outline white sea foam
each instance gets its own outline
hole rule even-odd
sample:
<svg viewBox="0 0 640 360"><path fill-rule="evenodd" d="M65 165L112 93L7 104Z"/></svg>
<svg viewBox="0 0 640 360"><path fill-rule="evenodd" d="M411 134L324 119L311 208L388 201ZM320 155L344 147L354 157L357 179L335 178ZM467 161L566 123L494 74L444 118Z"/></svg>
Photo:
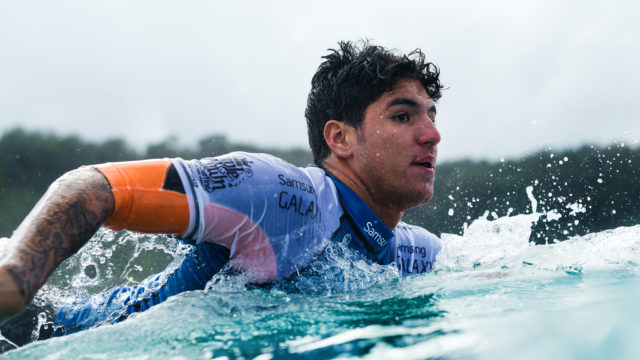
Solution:
<svg viewBox="0 0 640 360"><path fill-rule="evenodd" d="M184 356L194 358L217 356L240 357L285 357L291 352L310 357L333 357L368 353L370 357L389 356L403 358L446 357L479 358L607 358L632 358L640 349L632 334L639 332L640 311L635 310L635 297L639 294L640 226L623 227L571 238L562 242L537 246L529 242L532 224L542 216L553 217L554 212L534 213L499 217L488 212L468 226L462 235L442 234L443 246L433 273L397 279L397 269L365 262L340 243L333 243L323 257L285 284L291 288L276 285L270 289L248 290L241 274L221 273L208 284L207 290L181 294L120 324L106 326L65 337L37 343L7 354L7 358L63 358L71 354L76 357L121 357L132 358ZM158 251L166 255L166 262L182 254L166 237L146 237L129 233L117 234L104 231L99 233L77 256L68 261L48 286L49 297L57 299L75 297L125 282L135 283L145 277L144 271L158 271L165 266L149 262ZM583 208L569 205L568 209L580 212ZM96 285L95 278L108 284Z"/></svg>

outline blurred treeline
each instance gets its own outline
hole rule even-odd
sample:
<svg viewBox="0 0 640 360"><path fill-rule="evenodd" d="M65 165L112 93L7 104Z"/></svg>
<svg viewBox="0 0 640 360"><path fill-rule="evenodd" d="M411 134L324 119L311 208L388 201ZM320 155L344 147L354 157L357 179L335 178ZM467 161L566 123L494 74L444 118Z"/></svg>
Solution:
<svg viewBox="0 0 640 360"><path fill-rule="evenodd" d="M464 160L437 164L435 196L429 204L408 211L404 220L422 226L439 235L443 232L461 234L465 226L480 217L494 218L532 212L532 202L526 190L529 186L539 213L545 213L534 226L531 240L542 243L617 227L640 224L640 188L636 179L636 169L640 163L640 150L619 143L606 147L587 146L577 149L558 151L547 150L520 159L494 162ZM247 144L230 143L224 136L218 135L203 138L193 147L180 147L174 138L147 147L145 151L136 151L120 138L99 143L91 143L74 136L63 137L15 128L4 133L0 140L0 236L9 236L48 187L50 183L65 172L85 164L176 156L188 159L219 155L236 150L270 153L299 166L304 166L312 162L308 149L277 149L261 148Z"/></svg>

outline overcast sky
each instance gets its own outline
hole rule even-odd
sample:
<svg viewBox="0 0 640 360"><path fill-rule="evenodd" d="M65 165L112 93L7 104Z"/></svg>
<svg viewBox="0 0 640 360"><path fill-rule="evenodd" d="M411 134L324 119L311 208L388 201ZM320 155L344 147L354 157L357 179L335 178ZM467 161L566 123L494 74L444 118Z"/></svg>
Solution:
<svg viewBox="0 0 640 360"><path fill-rule="evenodd" d="M515 157L548 147L559 150L585 143L624 142L634 146L640 139L640 70L640 2L630 1L422 1L127 1L24 1L0 0L0 133L16 126L53 132L60 135L78 134L89 141L120 137L139 148L174 135L183 146L210 134L226 134L230 140L273 146L307 146L304 111L311 78L327 49L335 46L338 40L372 39L377 44L407 52L419 46L441 69L441 80L448 87L438 105L438 126L443 136L439 159Z"/></svg>

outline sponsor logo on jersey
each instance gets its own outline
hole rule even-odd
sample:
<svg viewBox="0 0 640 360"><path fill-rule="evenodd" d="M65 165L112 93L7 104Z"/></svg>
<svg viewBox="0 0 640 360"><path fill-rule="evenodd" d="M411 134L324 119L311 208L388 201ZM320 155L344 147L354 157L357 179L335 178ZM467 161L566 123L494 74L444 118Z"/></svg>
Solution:
<svg viewBox="0 0 640 360"><path fill-rule="evenodd" d="M426 261L427 253L426 247L409 245L398 245L397 250L396 263L399 270L407 274L417 274L427 272L432 270L433 265L432 261Z"/></svg>
<svg viewBox="0 0 640 360"><path fill-rule="evenodd" d="M411 254L415 253L421 255L422 258L425 258L427 254L427 250L425 247L408 245L398 245L397 248L398 253L402 253L400 252Z"/></svg>
<svg viewBox="0 0 640 360"><path fill-rule="evenodd" d="M304 217L309 216L314 220L321 221L321 213L314 201L303 197L303 196L294 194L290 194L286 191L282 191L279 195L278 202L278 206L282 209L286 210L291 211L299 215Z"/></svg>
<svg viewBox="0 0 640 360"><path fill-rule="evenodd" d="M312 185L306 183L298 180L289 178L282 174L278 175L280 185L301 190L307 192L311 194L315 194L315 191Z"/></svg>
<svg viewBox="0 0 640 360"><path fill-rule="evenodd" d="M370 237L377 242L379 246L383 247L386 246L387 240L381 235L373 228L373 224L371 222L367 222L365 227L363 229L364 232Z"/></svg>
<svg viewBox="0 0 640 360"><path fill-rule="evenodd" d="M418 274L431 271L433 266L431 261L418 260L418 259L405 258L399 255L398 255L396 259L396 264L399 270L407 274Z"/></svg>
<svg viewBox="0 0 640 360"><path fill-rule="evenodd" d="M204 166L200 173L200 181L207 192L211 192L222 189L229 188L236 186L243 182L248 177L253 177L253 172L251 165L253 162L244 157L237 158L233 157L228 157L224 158L208 158L201 161Z"/></svg>

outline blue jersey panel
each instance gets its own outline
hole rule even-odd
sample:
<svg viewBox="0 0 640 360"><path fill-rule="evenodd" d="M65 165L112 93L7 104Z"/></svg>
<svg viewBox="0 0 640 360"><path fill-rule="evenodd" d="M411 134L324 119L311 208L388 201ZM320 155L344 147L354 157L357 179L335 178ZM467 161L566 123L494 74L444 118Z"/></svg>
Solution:
<svg viewBox="0 0 640 360"><path fill-rule="evenodd" d="M441 246L440 239L423 228L400 223L393 230L388 228L355 192L319 167L298 168L271 155L236 152L219 157L187 161L176 159L172 162L181 178L189 202L190 224L185 239L197 245L179 265L170 265L163 273L150 277L137 286L123 287L92 297L59 312L56 324L64 326L70 332L108 322L116 322L134 312L143 311L177 293L204 288L209 279L227 263L238 270L257 274L253 279L258 283L286 278L305 267L324 250L329 240L345 242L372 261L384 265L395 263L402 276L431 271Z"/></svg>

